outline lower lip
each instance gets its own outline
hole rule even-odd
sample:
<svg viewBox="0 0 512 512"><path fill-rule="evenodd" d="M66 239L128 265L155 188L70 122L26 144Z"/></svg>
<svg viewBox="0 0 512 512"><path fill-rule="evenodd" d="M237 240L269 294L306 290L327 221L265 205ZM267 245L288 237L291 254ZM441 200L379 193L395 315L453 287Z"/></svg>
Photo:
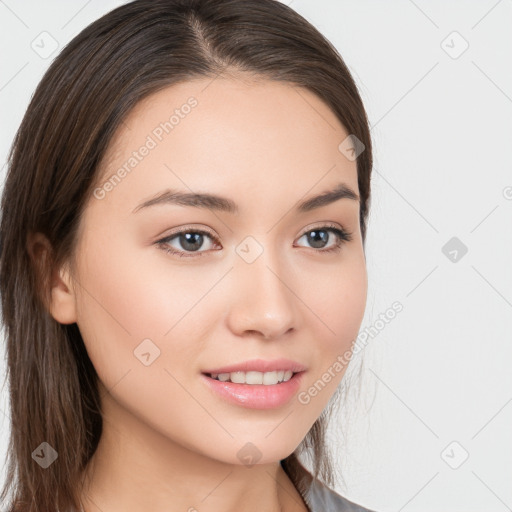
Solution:
<svg viewBox="0 0 512 512"><path fill-rule="evenodd" d="M223 382L212 378L205 374L202 374L202 378L211 389L223 398L230 402L243 407L255 409L273 409L278 408L288 403L298 390L301 383L303 372L298 372L291 377L288 381L273 385L243 384L228 382Z"/></svg>

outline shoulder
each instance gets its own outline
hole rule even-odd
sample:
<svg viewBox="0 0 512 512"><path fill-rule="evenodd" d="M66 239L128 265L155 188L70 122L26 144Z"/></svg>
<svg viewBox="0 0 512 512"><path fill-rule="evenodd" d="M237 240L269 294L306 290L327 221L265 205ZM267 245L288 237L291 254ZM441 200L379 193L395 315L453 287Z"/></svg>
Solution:
<svg viewBox="0 0 512 512"><path fill-rule="evenodd" d="M316 479L312 479L305 496L312 512L375 512L356 504L336 493L320 481Z"/></svg>

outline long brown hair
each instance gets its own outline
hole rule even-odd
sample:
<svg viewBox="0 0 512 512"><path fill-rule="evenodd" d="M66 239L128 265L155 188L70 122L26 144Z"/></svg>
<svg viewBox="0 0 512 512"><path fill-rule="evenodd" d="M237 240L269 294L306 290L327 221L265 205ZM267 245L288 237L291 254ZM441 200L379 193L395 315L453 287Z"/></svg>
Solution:
<svg viewBox="0 0 512 512"><path fill-rule="evenodd" d="M57 56L38 85L13 142L8 161L8 169L2 197L0 281L1 303L7 350L7 370L11 416L7 476L0 502L12 494L9 510L72 510L77 507L82 473L96 449L102 430L98 379L76 324L62 325L48 311L51 272L74 255L81 215L93 192L104 153L121 122L141 99L163 88L195 78L225 75L253 77L289 83L312 91L330 107L347 131L364 144L364 151L356 158L360 199L360 226L364 244L369 206L372 147L367 116L353 78L338 52L313 26L292 9L275 0L136 0L113 10L85 28ZM290 476L299 468L298 454L306 447L312 452L315 476L332 485L332 461L325 445L326 414L320 416L296 451L281 462ZM41 232L51 244L46 258L37 266L27 250L27 235ZM57 451L58 458L45 470L34 462L43 441Z"/></svg>

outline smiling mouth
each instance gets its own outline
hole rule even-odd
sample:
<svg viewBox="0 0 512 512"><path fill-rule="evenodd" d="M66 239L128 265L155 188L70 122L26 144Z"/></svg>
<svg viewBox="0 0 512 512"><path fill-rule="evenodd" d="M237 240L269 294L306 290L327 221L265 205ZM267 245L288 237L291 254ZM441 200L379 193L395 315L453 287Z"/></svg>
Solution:
<svg viewBox="0 0 512 512"><path fill-rule="evenodd" d="M204 373L209 377L217 381L251 385L277 385L289 381L297 372L293 372L290 370L279 370L267 372L249 371L246 372L240 371L228 373Z"/></svg>

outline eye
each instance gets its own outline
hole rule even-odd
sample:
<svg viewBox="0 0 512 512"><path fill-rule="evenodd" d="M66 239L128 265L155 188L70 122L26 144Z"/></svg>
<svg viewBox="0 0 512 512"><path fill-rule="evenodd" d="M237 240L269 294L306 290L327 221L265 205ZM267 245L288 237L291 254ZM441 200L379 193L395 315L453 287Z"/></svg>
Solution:
<svg viewBox="0 0 512 512"><path fill-rule="evenodd" d="M199 251L204 242L205 237L212 239L218 243L218 239L211 233L207 231L197 229L185 228L177 232L156 242L158 246L168 253L170 253L182 257L201 256L205 251ZM170 242L175 242L178 246L177 248L172 246ZM187 254L187 252L192 252L197 254Z"/></svg>
<svg viewBox="0 0 512 512"><path fill-rule="evenodd" d="M205 239L213 240L216 245L220 246L218 238L209 231L186 227L156 242L161 249L168 253L182 257L195 257L202 256L207 250L200 251L204 243ZM315 252L326 253L335 252L339 251L344 243L352 240L352 234L343 229L341 229L335 225L330 224L320 226L305 232L299 239L304 238L311 244L313 249L322 249ZM330 241L330 233L335 235L334 243L326 248L324 248L328 241Z"/></svg>
<svg viewBox="0 0 512 512"><path fill-rule="evenodd" d="M339 251L344 243L352 240L352 234L334 225L324 225L315 228L304 233L300 238L306 237L308 243L312 244L313 248L322 250L316 252L327 253ZM331 237L328 235L333 233L335 236L334 243L326 249L324 248Z"/></svg>

